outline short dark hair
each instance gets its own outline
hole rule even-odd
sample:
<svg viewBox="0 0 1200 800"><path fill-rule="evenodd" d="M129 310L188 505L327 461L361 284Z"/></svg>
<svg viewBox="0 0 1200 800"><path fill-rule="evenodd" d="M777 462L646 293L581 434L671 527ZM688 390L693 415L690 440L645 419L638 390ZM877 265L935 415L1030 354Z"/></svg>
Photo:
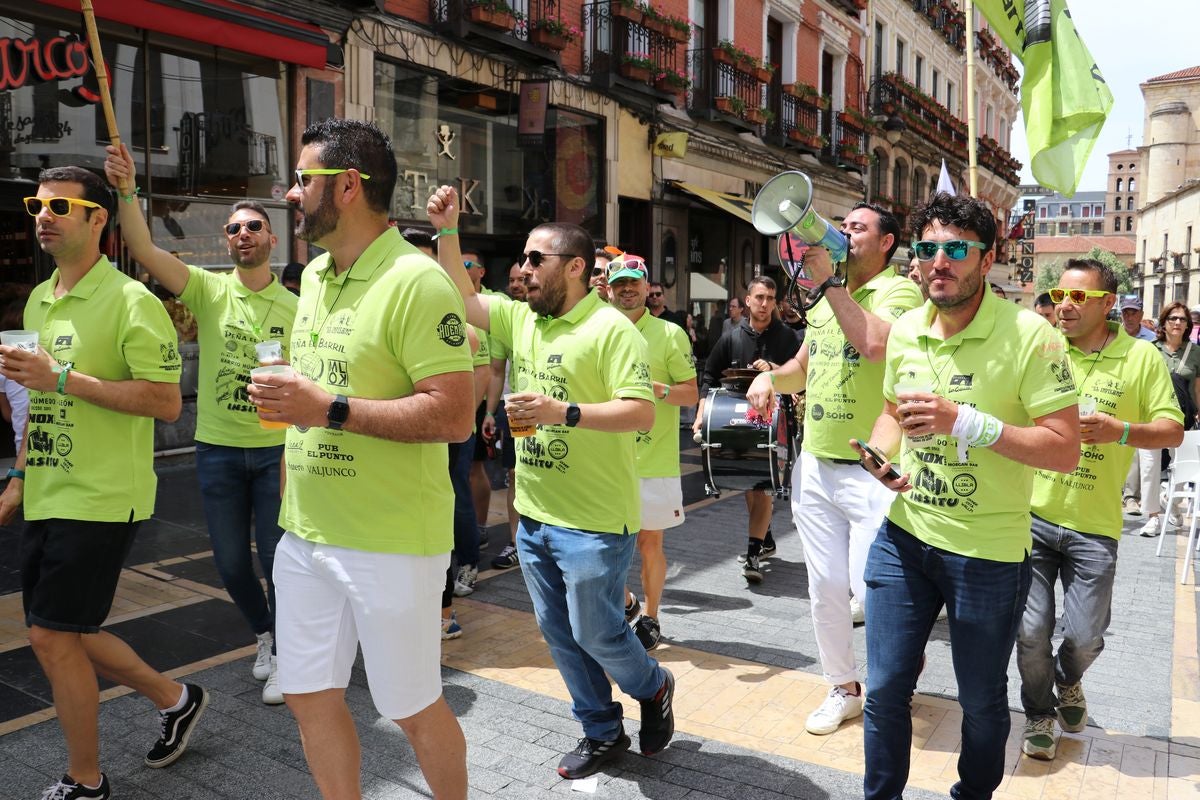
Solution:
<svg viewBox="0 0 1200 800"><path fill-rule="evenodd" d="M648 288L658 287L665 290L664 284L657 280L653 280L648 282Z"/></svg>
<svg viewBox="0 0 1200 800"><path fill-rule="evenodd" d="M302 262L289 262L282 271L281 276L281 281L293 280L298 281L301 279L305 266Z"/></svg>
<svg viewBox="0 0 1200 800"><path fill-rule="evenodd" d="M611 253L604 249L604 247L599 247L595 249L594 258L606 258L611 260L613 256Z"/></svg>
<svg viewBox="0 0 1200 800"><path fill-rule="evenodd" d="M1101 261L1090 258L1072 258L1067 260L1063 271L1076 270L1093 272L1100 277L1103 290L1115 294L1118 290L1118 279L1112 269Z"/></svg>
<svg viewBox="0 0 1200 800"><path fill-rule="evenodd" d="M230 210L230 215L242 210L250 210L260 215L266 221L268 229L270 228L270 218L266 209L260 202L250 199L238 200L233 204Z"/></svg>
<svg viewBox="0 0 1200 800"><path fill-rule="evenodd" d="M410 244L418 248L425 247L432 249L434 248L433 231L424 229L411 227L401 231L401 236Z"/></svg>
<svg viewBox="0 0 1200 800"><path fill-rule="evenodd" d="M945 225L952 225L960 229L974 232L985 246L985 252L991 251L995 243L996 233L996 222L991 212L983 202L965 195L952 195L946 192L938 192L925 203L917 208L913 215L912 226L914 239L918 239L935 218Z"/></svg>
<svg viewBox="0 0 1200 800"><path fill-rule="evenodd" d="M755 285L761 285L765 288L773 292L777 292L777 287L775 282L771 277L759 275L755 277L748 282L746 291L748 296L751 293Z"/></svg>
<svg viewBox="0 0 1200 800"><path fill-rule="evenodd" d="M61 166L44 169L40 173L38 179L39 184L54 182L71 182L81 184L83 191L82 199L95 203L100 206L107 212L109 222L115 218L115 199L107 184L91 171L77 166ZM93 209L85 207L85 219L90 218Z"/></svg>
<svg viewBox="0 0 1200 800"><path fill-rule="evenodd" d="M588 284L595 261L595 252L594 242L590 233L580 226L571 223L549 222L538 226L531 231L531 235L539 231L548 233L552 237L551 244L554 252L581 258L585 261L585 268L582 273L581 279L585 286Z"/></svg>
<svg viewBox="0 0 1200 800"><path fill-rule="evenodd" d="M891 260L900 244L901 232L900 226L895 216L888 210L877 204L865 202L858 202L851 211L865 208L875 213L878 218L881 235L892 234L893 242L886 255L885 263Z"/></svg>
<svg viewBox="0 0 1200 800"><path fill-rule="evenodd" d="M1035 300L1034 305L1035 307L1050 306L1054 305L1049 293L1041 293Z"/></svg>
<svg viewBox="0 0 1200 800"><path fill-rule="evenodd" d="M307 126L301 137L302 145L317 145L321 163L328 168L353 168L371 177L362 182L364 196L371 210L385 213L389 211L397 178L397 163L391 143L387 136L373 123L341 118L327 118Z"/></svg>

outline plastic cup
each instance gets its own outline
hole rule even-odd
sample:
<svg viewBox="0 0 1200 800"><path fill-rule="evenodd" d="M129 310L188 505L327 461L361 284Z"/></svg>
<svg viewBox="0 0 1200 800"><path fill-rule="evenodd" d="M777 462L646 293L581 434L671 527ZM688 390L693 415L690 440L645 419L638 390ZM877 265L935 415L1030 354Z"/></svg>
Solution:
<svg viewBox="0 0 1200 800"><path fill-rule="evenodd" d="M287 377L293 375L293 368L289 365L276 365L262 366L252 369L250 374L252 383L258 384L260 378L274 375ZM266 420L262 419L261 412L274 410L259 407L260 414L259 421L260 427L270 430L286 429L289 425L283 422Z"/></svg>
<svg viewBox="0 0 1200 800"><path fill-rule="evenodd" d="M533 435L536 431L536 425L530 424L520 425L513 422L511 415L509 415L509 426L510 434L515 438L527 437ZM509 404L512 393L502 396L506 406Z"/></svg>
<svg viewBox="0 0 1200 800"><path fill-rule="evenodd" d="M930 382L914 381L910 380L897 383L894 388L897 395L913 393L934 393L934 387ZM927 434L916 436L906 435L910 444L926 444L934 440L934 434Z"/></svg>
<svg viewBox="0 0 1200 800"><path fill-rule="evenodd" d="M1078 403L1079 417L1089 416L1095 414L1097 409L1097 402L1095 398L1087 395L1083 395L1079 397Z"/></svg>
<svg viewBox="0 0 1200 800"><path fill-rule="evenodd" d="M38 349L39 337L38 331L30 330L8 330L0 332L0 344L16 347L31 353L36 353Z"/></svg>
<svg viewBox="0 0 1200 800"><path fill-rule="evenodd" d="M269 340L255 344L255 348L258 360L260 364L269 364L282 359L282 346L280 341L276 340Z"/></svg>

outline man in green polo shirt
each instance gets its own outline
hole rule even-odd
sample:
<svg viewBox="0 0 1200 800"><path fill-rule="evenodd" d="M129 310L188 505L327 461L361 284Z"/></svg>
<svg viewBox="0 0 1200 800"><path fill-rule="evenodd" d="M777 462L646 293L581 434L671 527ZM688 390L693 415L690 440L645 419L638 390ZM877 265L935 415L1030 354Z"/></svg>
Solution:
<svg viewBox="0 0 1200 800"><path fill-rule="evenodd" d="M768 419L777 393L807 392L802 452L793 473L792 512L804 548L812 619L824 677L832 685L825 699L806 719L806 731L819 736L835 732L842 722L861 715L863 699L856 666L850 597L865 598L863 575L867 552L892 499L890 493L861 468L849 440L867 438L883 406L882 387L885 346L894 320L923 302L918 286L888 267L899 242L900 228L894 216L884 208L860 202L846 216L840 228L850 241L844 279L835 276L827 249L810 247L803 258L808 275L825 290L822 300L808 312L807 346L779 368L756 377L747 398Z"/></svg>
<svg viewBox="0 0 1200 800"><path fill-rule="evenodd" d="M630 565L641 518L635 432L654 427L653 391L645 341L630 321L588 289L594 249L591 237L581 226L555 222L536 227L526 240L523 265L528 303L500 301L475 291L456 247L458 200L454 189L443 185L428 201L429 218L442 232L439 260L462 294L470 323L486 329L514 359L515 386L506 399L507 414L518 437L516 508L521 514L516 541L523 573L540 628L571 695L574 714L585 730L576 748L559 762L558 774L571 779L591 775L631 746L623 729L621 704L613 702L609 676L641 705L640 751L649 756L665 748L674 732L672 675L649 656L626 622L623 610L624 579ZM521 428L535 425L537 430L520 437Z"/></svg>
<svg viewBox="0 0 1200 800"><path fill-rule="evenodd" d="M461 298L438 265L406 242L387 220L398 168L390 141L373 124L331 117L306 128L295 179L287 199L298 209L297 235L327 251L306 267L292 341L293 374L261 378L247 390L262 419L287 423L285 496L280 520L286 532L275 554L279 685L298 723L309 766L322 793L329 797L357 797L361 790L358 738L344 697L360 642L375 708L405 731L434 797L463 800L468 796L463 732L441 693L439 606L452 544L453 493L449 477L447 442L463 442L471 433L472 370Z"/></svg>
<svg viewBox="0 0 1200 800"><path fill-rule="evenodd" d="M1057 301L1058 324L1066 338L1079 396L1082 457L1076 470L1066 474L1042 470L1035 472L1032 500L1032 580L1017 640L1017 662L1022 679L1021 696L1026 718L1021 750L1033 758L1053 760L1057 746L1056 719L1064 731L1079 732L1087 726L1087 707L1081 681L1085 672L1104 648L1104 632L1108 628L1122 518L1122 484L1137 448L1157 450L1182 443L1183 418L1166 364L1153 344L1130 337L1121 324L1106 319L1117 298L1118 280L1109 267L1095 259L1071 259L1050 298ZM1056 626L1055 585L1061 579L1063 587L1063 640L1055 653L1051 641Z"/></svg>
<svg viewBox="0 0 1200 800"><path fill-rule="evenodd" d="M866 465L889 489L899 492L869 551L865 574L868 680L864 727L865 761L864 795L869 800L900 798L908 777L912 734L911 701L929 633L943 604L947 608L955 673L964 717L955 798L988 798L1003 778L1005 747L1010 725L1007 697L1007 669L1030 581L1029 500L1035 468L1066 473L1078 464L1080 435L1073 378L1062 337L1033 312L1002 301L989 290L986 276L993 262L996 227L990 208L977 199L940 193L915 212L913 229L921 238L913 244L930 301L893 322L887 345L883 386L884 406L869 439L883 464L859 451ZM901 476L887 475L898 451Z"/></svg>
<svg viewBox="0 0 1200 800"><path fill-rule="evenodd" d="M0 374L28 388L30 404L25 440L0 501L0 524L6 523L23 503L25 526L20 544L23 602L29 642L49 682L68 751L67 774L43 796L75 800L110 797L109 783L99 766L97 674L131 688L149 698L159 710L162 734L145 759L147 767L166 767L181 756L209 698L203 688L170 680L143 662L125 642L101 628L111 608L123 564L141 521L153 514L156 486L153 459L154 418L171 423L181 414L180 363L175 330L161 302L138 283L114 268L101 253L100 242L113 212L113 196L97 175L78 167L58 167L42 171L36 196L25 198L25 210L35 218L38 244L57 263L53 274L31 292L24 315L25 328L39 333L35 352L0 344Z"/></svg>
<svg viewBox="0 0 1200 800"><path fill-rule="evenodd" d="M645 260L625 252L610 262L606 277L612 304L630 319L646 341L655 401L655 419L652 429L637 432L637 458L640 487L642 518L637 544L641 560L641 581L645 602L626 602L626 617L632 616L634 630L646 650L654 650L661 638L659 607L666 577L667 563L663 548L663 530L681 525L685 519L680 475L679 434L680 408L693 406L699 398L689 336L683 328L663 317L652 314L646 303L652 287L660 284L649 283Z"/></svg>
<svg viewBox="0 0 1200 800"><path fill-rule="evenodd" d="M281 285L271 271L270 256L277 241L265 208L254 200L236 201L222 230L235 269L222 274L186 264L154 243L139 203L118 203L122 235L131 256L166 289L179 297L196 316L200 348L196 433L196 465L215 565L227 591L258 640L252 676L264 682L262 701L269 704L282 704L273 652L275 596L272 574L275 551L283 532L278 524L284 428L264 429L245 391L252 369L260 365L255 345L272 340L280 343L282 360L288 360L292 327L298 298ZM110 183L124 198L135 192L135 164L127 148L109 146L105 169ZM253 566L252 540L268 587L265 593Z"/></svg>

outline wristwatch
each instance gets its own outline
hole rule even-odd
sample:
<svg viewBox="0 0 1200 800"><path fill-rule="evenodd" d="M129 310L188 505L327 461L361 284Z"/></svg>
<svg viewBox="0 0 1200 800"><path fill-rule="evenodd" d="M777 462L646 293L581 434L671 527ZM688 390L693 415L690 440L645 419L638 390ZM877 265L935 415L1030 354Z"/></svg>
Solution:
<svg viewBox="0 0 1200 800"><path fill-rule="evenodd" d="M829 288L838 287L844 287L845 283L844 280L835 274L830 276L817 287L817 292L823 292Z"/></svg>
<svg viewBox="0 0 1200 800"><path fill-rule="evenodd" d="M327 411L328 428L335 430L341 430L348 419L350 408L347 398L342 395L336 395L334 399L331 403Z"/></svg>
<svg viewBox="0 0 1200 800"><path fill-rule="evenodd" d="M574 403L570 403L567 408L565 423L567 427L574 427L578 425L581 417L581 413L578 405Z"/></svg>

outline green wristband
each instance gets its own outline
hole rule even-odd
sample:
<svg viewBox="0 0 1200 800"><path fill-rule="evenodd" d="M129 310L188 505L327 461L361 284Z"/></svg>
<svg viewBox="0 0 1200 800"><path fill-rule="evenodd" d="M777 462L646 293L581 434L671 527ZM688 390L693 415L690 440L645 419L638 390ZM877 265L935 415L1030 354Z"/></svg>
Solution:
<svg viewBox="0 0 1200 800"><path fill-rule="evenodd" d="M437 234L431 238L437 239L443 236L455 236L459 233L457 228L440 228Z"/></svg>
<svg viewBox="0 0 1200 800"><path fill-rule="evenodd" d="M23 480L25 479L25 471L14 467L9 469L6 475L7 479L17 478Z"/></svg>
<svg viewBox="0 0 1200 800"><path fill-rule="evenodd" d="M137 195L141 187L135 186L132 193L127 195L121 194L118 190L118 195L122 201L128 203L132 203L134 199Z"/></svg>
<svg viewBox="0 0 1200 800"><path fill-rule="evenodd" d="M670 393L670 385L664 385L664 392L660 399L665 400L667 399Z"/></svg>
<svg viewBox="0 0 1200 800"><path fill-rule="evenodd" d="M68 376L71 370L71 367L63 367L59 373L56 388L57 393L61 395L66 395L66 385Z"/></svg>
<svg viewBox="0 0 1200 800"><path fill-rule="evenodd" d="M1124 422L1124 428L1123 433L1121 437L1118 442L1119 445L1126 445L1129 437L1131 426L1131 422Z"/></svg>

